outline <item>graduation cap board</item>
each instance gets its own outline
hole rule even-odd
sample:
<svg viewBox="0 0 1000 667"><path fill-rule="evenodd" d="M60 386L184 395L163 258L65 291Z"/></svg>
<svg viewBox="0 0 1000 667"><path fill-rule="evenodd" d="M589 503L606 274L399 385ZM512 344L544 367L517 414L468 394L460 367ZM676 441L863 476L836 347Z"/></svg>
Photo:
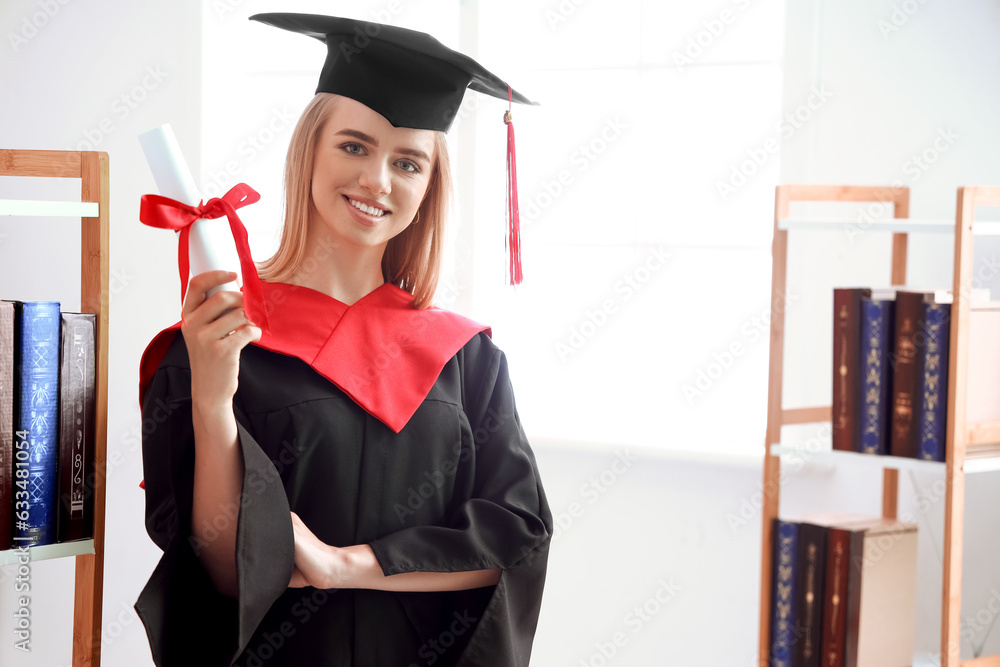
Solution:
<svg viewBox="0 0 1000 667"><path fill-rule="evenodd" d="M359 101L385 117L394 126L447 132L457 114L466 89L524 104L535 104L471 58L449 48L428 34L408 29L371 22L322 15L283 13L267 13L250 16L252 20L315 38L327 45L327 54L316 92L334 93Z"/></svg>
<svg viewBox="0 0 1000 667"><path fill-rule="evenodd" d="M327 53L316 92L338 94L358 101L385 117L393 126L448 132L457 114L467 88L514 103L537 105L470 57L449 48L427 33L371 22L323 15L284 13L267 13L250 16L252 20L315 38L327 45ZM509 281L516 285L523 280L520 257L519 206L517 195L515 145L512 119L509 108L503 119L507 127L507 237Z"/></svg>

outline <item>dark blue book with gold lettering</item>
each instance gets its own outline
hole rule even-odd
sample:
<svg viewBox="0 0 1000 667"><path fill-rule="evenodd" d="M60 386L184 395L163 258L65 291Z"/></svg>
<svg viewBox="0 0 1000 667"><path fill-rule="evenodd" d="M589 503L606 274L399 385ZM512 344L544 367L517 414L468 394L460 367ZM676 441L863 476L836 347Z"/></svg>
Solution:
<svg viewBox="0 0 1000 667"><path fill-rule="evenodd" d="M945 461L945 428L947 409L948 367L950 332L950 303L936 303L929 299L924 300L924 344L918 366L920 370L921 384L920 400L917 413L918 457L925 460Z"/></svg>
<svg viewBox="0 0 1000 667"><path fill-rule="evenodd" d="M15 547L47 544L55 540L58 440L58 378L60 339L60 304L56 302L23 302L20 313L21 359L19 397L19 413L16 419L14 476L15 502L13 541Z"/></svg>
<svg viewBox="0 0 1000 667"><path fill-rule="evenodd" d="M770 667L793 667L793 653L797 640L796 634L797 596L796 568L798 557L799 523L775 519L773 533L774 537L771 611L772 615L771 628Z"/></svg>
<svg viewBox="0 0 1000 667"><path fill-rule="evenodd" d="M861 326L859 358L860 362L858 422L858 452L873 454L888 454L891 423L890 402L892 398L892 388L891 347L894 336L894 300L862 297L861 302Z"/></svg>

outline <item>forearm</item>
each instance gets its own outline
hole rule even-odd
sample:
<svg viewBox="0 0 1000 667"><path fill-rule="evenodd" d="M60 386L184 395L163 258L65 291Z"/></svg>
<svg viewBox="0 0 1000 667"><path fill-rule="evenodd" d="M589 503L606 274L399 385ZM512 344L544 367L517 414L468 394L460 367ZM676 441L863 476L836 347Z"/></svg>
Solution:
<svg viewBox="0 0 1000 667"><path fill-rule="evenodd" d="M235 598L238 594L236 570L236 534L243 474L243 462L231 403L211 406L194 399L193 422L195 438L195 462L191 529L196 553L218 591Z"/></svg>
<svg viewBox="0 0 1000 667"><path fill-rule="evenodd" d="M335 549L331 558L337 561L336 569L341 580L339 588L359 588L390 591L456 591L495 585L499 580L501 572L500 568L459 572L410 572L386 576L369 545L358 545Z"/></svg>

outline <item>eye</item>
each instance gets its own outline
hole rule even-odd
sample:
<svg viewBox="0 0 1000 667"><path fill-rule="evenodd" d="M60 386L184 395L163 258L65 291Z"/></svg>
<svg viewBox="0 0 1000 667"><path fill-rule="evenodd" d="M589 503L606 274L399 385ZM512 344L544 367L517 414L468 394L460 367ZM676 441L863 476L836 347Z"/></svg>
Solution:
<svg viewBox="0 0 1000 667"><path fill-rule="evenodd" d="M353 155L365 155L366 153L365 148L360 144L353 142L342 144L341 149L347 153Z"/></svg>
<svg viewBox="0 0 1000 667"><path fill-rule="evenodd" d="M402 170L407 172L414 173L418 173L421 171L419 165L414 162L410 160L400 160L397 164Z"/></svg>

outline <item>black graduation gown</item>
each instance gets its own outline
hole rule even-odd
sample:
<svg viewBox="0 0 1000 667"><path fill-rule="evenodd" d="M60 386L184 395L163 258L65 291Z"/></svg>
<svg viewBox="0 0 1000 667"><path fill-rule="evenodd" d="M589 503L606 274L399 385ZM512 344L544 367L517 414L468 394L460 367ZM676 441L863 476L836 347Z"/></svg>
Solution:
<svg viewBox="0 0 1000 667"><path fill-rule="evenodd" d="M253 345L243 350L235 408L245 469L240 505L218 521L237 521L238 602L217 594L198 560L190 526L194 460L188 359L182 336L176 334L143 394L144 439L143 444L147 530L164 554L135 606L147 629L156 665L326 666L527 665L538 616L552 522L534 459L517 416L505 358L487 336L479 332L446 362L417 409L397 434L303 360ZM416 571L447 572L502 568L498 585L469 591L405 593L359 590L288 589L295 554L289 512L294 510L320 539L335 546L370 544L385 575Z"/></svg>

